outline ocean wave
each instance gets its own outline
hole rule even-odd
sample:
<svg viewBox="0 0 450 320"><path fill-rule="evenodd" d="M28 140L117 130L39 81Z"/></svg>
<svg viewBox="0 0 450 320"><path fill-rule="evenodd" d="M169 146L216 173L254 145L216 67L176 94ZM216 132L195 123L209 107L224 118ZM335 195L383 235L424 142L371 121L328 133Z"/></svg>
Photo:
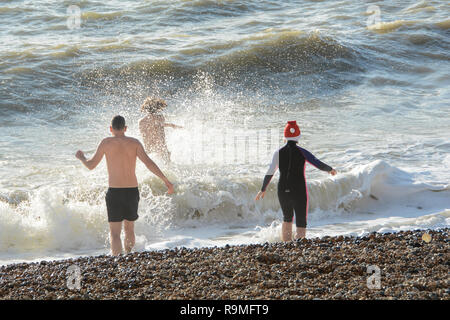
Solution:
<svg viewBox="0 0 450 320"><path fill-rule="evenodd" d="M255 202L254 197L261 185L262 177L248 176L233 179L214 175L194 175L181 178L177 185L177 193L172 196L164 195L164 185L154 177L147 180L140 186L141 198L139 213L140 217L136 225L136 231L139 236L149 239L168 229L216 226L234 226L263 225L282 218L276 193L276 181L272 182L263 201ZM49 188L43 189L31 195L17 194L0 196L0 250L4 252L43 250L99 249L103 247L108 239L106 217L106 208L104 202L104 188L83 189L66 192ZM398 208L405 206L424 214L438 211L434 206L438 199L446 198L449 188L435 187L425 184L416 183L410 174L382 161L376 161L340 174L336 177L308 181L310 218L316 223L321 219L325 222L331 216L362 214L371 219L374 211L387 207ZM179 168L181 173L187 168Z"/></svg>
<svg viewBox="0 0 450 320"><path fill-rule="evenodd" d="M26 44L25 49L21 50L19 49L0 52L0 58L6 61L4 67L12 66L11 67L16 69L18 63L29 65L36 62L46 63L50 60L54 61L56 63L64 63L69 58L87 56L98 53L103 53L113 51L117 51L130 50L134 48L134 44L128 39L120 40L113 38L108 38L98 41L83 41L73 43L69 41L56 44L50 44L34 43Z"/></svg>
<svg viewBox="0 0 450 320"><path fill-rule="evenodd" d="M322 36L316 33L306 34L300 32L287 31L279 33L271 33L252 36L242 40L223 43L202 44L202 47L193 47L180 50L180 54L172 58L149 60L142 60L128 63L117 68L106 66L84 71L81 75L82 82L93 85L104 80L108 81L114 79L128 83L141 79L148 79L165 77L174 78L192 77L200 72L206 72L215 78L229 78L236 79L257 74L272 74L292 72L299 75L324 73L328 71L359 71L363 69L358 62L359 55L356 51L327 36ZM199 60L198 54L203 54Z"/></svg>
<svg viewBox="0 0 450 320"><path fill-rule="evenodd" d="M376 76L369 78L370 83L374 85L375 86L390 86L403 87L407 87L411 85L411 83L404 81L399 80L388 77ZM430 72L428 71L423 71L422 69L422 72Z"/></svg>
<svg viewBox="0 0 450 320"><path fill-rule="evenodd" d="M4 14L10 16L13 14L18 14L16 15L22 14L25 12L27 12L28 13L33 11L34 10L30 7L32 6L26 6L22 7L0 7L0 15Z"/></svg>
<svg viewBox="0 0 450 320"><path fill-rule="evenodd" d="M450 20L446 20L438 22L434 21L414 20L404 20L397 20L386 22L381 22L373 24L367 27L370 30L377 33L382 34L390 33L399 29L403 28L407 28L415 30L426 29L438 29L447 30L450 25Z"/></svg>
<svg viewBox="0 0 450 320"><path fill-rule="evenodd" d="M80 46L75 46L77 45L73 46L67 46L64 50L60 51L53 51L49 54L53 57L58 59L62 59L78 57L84 53L83 50L80 49Z"/></svg>
<svg viewBox="0 0 450 320"><path fill-rule="evenodd" d="M258 8L258 6L264 5L267 11L268 8L276 6L267 2L263 3L258 3L258 5L251 1L244 1L224 0L220 1L206 0L195 0L191 1L183 1L173 5L173 6L170 10L170 17L190 21L195 20L200 17L204 18L205 16L210 15L215 18L220 17L238 16L247 14Z"/></svg>
<svg viewBox="0 0 450 320"><path fill-rule="evenodd" d="M86 20L110 20L115 19L120 17L126 13L122 11L112 12L103 12L85 11L81 13L81 19Z"/></svg>
<svg viewBox="0 0 450 320"><path fill-rule="evenodd" d="M414 4L402 10L402 12L410 14L412 14L425 11L435 11L436 9L436 8L429 4L428 1L421 1L421 2Z"/></svg>
<svg viewBox="0 0 450 320"><path fill-rule="evenodd" d="M409 20L394 20L396 21L385 22L381 22L368 26L368 29L375 32L380 33L388 33L396 30L400 28L400 27L409 26L413 25L417 23L417 21Z"/></svg>
<svg viewBox="0 0 450 320"><path fill-rule="evenodd" d="M287 31L280 34L269 34L255 39L262 40L241 50L224 55L210 62L214 68L224 68L231 70L265 69L271 72L281 72L298 71L305 74L306 73L321 72L325 70L334 69L344 71L352 69L351 62L355 62L356 58L355 52L351 49L331 38L314 33L306 35L296 31ZM347 61L347 64L340 62Z"/></svg>
<svg viewBox="0 0 450 320"><path fill-rule="evenodd" d="M435 25L439 28L444 30L448 30L450 27L450 19L445 20L440 22L435 23Z"/></svg>

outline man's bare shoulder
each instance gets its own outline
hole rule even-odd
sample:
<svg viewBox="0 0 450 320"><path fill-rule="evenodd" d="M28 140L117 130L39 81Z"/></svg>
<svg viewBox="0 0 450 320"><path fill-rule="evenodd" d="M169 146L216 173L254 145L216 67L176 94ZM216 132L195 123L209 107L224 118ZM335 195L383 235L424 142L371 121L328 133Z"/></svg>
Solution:
<svg viewBox="0 0 450 320"><path fill-rule="evenodd" d="M140 144L140 141L137 139L132 137L124 136L122 137L108 137L104 138L101 142L101 144L105 145L112 144L120 142L124 142L132 144Z"/></svg>
<svg viewBox="0 0 450 320"><path fill-rule="evenodd" d="M105 137L100 143L99 148L100 148L106 152L114 145L115 145L114 140L115 142L115 138L113 137Z"/></svg>
<svg viewBox="0 0 450 320"><path fill-rule="evenodd" d="M128 143L135 145L140 145L141 143L137 138L131 137L124 137L126 138Z"/></svg>
<svg viewBox="0 0 450 320"><path fill-rule="evenodd" d="M111 143L111 141L115 138L111 137L107 137L105 138L101 141L101 145L106 145L110 143Z"/></svg>

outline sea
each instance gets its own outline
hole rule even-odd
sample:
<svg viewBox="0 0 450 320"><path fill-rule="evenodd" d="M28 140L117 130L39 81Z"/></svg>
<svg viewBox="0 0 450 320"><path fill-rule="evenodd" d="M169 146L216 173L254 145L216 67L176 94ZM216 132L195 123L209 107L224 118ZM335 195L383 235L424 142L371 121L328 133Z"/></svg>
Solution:
<svg viewBox="0 0 450 320"><path fill-rule="evenodd" d="M178 129L166 128L166 138L173 162L165 164L154 154L149 155L175 185L176 193L167 196L164 184L139 161L137 173L141 195L136 231L136 251L251 244L281 241L280 235L282 216L276 192L278 172L274 177L263 200L254 201L274 153L283 143L283 128L288 120L296 120L302 132L299 144L339 172L334 177L308 164L306 170L309 198L307 238L330 236L362 236L374 232L396 232L402 230L447 228L450 219L450 2L443 0L354 1L350 0L256 1L247 0L83 1L2 1L0 5L0 265L108 254L110 249L105 200L108 180L105 159L93 172L86 169L74 156L78 149L92 157L101 139L110 135L109 128L112 117L119 114L126 118L128 135L142 140L137 121L144 116L139 107L147 96L164 98L168 105L164 113L167 122L183 126Z"/></svg>

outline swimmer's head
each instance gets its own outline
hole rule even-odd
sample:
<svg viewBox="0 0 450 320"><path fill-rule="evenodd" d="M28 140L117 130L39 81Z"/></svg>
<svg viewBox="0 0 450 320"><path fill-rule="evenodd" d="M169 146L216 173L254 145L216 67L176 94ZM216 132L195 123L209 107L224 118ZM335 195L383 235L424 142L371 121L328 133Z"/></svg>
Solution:
<svg viewBox="0 0 450 320"><path fill-rule="evenodd" d="M111 132L125 132L127 128L124 117L120 116L121 115L116 115L112 120L110 128Z"/></svg>
<svg viewBox="0 0 450 320"><path fill-rule="evenodd" d="M298 142L301 133L296 121L288 121L285 127L284 132L284 136L287 141L296 141Z"/></svg>
<svg viewBox="0 0 450 320"><path fill-rule="evenodd" d="M142 103L141 110L144 112L151 113L149 114L154 114L158 113L167 107L167 104L163 99L154 97L147 97L143 104Z"/></svg>

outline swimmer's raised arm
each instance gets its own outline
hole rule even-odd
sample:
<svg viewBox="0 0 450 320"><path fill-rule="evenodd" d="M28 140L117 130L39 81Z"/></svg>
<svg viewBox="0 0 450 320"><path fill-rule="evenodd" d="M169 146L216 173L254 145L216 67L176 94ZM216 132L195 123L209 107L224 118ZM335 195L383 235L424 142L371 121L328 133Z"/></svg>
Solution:
<svg viewBox="0 0 450 320"><path fill-rule="evenodd" d="M145 151L141 143L139 141L138 143L137 156L145 165L150 171L161 179L165 184L168 189L168 194L172 194L174 191L172 183L169 181L157 165L150 158Z"/></svg>
<svg viewBox="0 0 450 320"><path fill-rule="evenodd" d="M107 139L103 139L100 143L94 156L89 160L87 160L83 152L84 151L78 150L75 156L90 170L93 170L101 161L105 153L105 140Z"/></svg>

